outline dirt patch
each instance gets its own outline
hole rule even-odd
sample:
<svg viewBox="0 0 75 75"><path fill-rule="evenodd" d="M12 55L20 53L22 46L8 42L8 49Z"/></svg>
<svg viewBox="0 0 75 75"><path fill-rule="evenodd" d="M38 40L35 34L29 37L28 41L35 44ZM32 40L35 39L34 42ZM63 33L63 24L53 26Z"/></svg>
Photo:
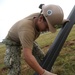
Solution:
<svg viewBox="0 0 75 75"><path fill-rule="evenodd" d="M49 45L47 45L41 49L44 51L45 54L48 50L49 48Z"/></svg>
<svg viewBox="0 0 75 75"><path fill-rule="evenodd" d="M75 43L75 38L74 40L68 41L65 42L64 47L74 45Z"/></svg>
<svg viewBox="0 0 75 75"><path fill-rule="evenodd" d="M75 45L75 39L68 41L65 42L64 47L69 46ZM50 46L48 45L47 45L41 49L46 53L48 50Z"/></svg>

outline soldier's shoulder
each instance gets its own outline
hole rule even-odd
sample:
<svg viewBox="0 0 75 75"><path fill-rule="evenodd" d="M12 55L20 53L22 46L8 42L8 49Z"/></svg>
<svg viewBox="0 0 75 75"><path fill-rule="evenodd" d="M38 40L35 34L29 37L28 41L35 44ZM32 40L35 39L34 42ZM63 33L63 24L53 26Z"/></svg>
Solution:
<svg viewBox="0 0 75 75"><path fill-rule="evenodd" d="M36 12L38 13L35 13L31 14L25 18L25 19L29 18L27 19L39 16L40 13Z"/></svg>

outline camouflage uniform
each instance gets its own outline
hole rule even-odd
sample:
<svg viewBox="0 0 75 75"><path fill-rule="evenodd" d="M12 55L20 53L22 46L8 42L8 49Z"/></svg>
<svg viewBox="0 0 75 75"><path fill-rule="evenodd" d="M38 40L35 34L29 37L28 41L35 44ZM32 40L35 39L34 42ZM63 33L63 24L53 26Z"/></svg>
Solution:
<svg viewBox="0 0 75 75"><path fill-rule="evenodd" d="M33 47L33 48L32 52L39 64L40 62L41 64L41 60L42 61L44 57L44 53L39 46L37 42L34 42Z"/></svg>
<svg viewBox="0 0 75 75"><path fill-rule="evenodd" d="M5 55L4 62L7 68L8 66L9 70L8 75L20 75L21 71L21 66L20 68L21 62L20 60L21 56L21 49L22 49L20 44L17 44L17 43L7 39L6 38L3 42L6 46L6 51ZM37 59L38 63L40 63L44 56L44 54L41 50L37 43L35 42L34 41L33 48L32 52L36 59Z"/></svg>

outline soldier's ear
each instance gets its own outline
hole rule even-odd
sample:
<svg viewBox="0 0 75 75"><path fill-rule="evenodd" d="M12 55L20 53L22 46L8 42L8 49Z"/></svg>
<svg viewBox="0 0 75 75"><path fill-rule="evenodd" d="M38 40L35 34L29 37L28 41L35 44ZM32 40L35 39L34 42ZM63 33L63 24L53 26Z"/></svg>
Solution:
<svg viewBox="0 0 75 75"><path fill-rule="evenodd" d="M43 21L43 16L41 14L39 17L39 21Z"/></svg>

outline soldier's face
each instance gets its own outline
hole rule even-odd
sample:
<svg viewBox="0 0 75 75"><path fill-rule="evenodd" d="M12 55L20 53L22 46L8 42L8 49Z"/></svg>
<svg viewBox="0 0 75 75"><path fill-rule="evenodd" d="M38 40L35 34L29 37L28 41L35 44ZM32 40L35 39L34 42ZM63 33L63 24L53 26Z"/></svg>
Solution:
<svg viewBox="0 0 75 75"><path fill-rule="evenodd" d="M40 31L48 31L48 26L46 21L44 21L42 16L41 15L38 19L37 24Z"/></svg>

